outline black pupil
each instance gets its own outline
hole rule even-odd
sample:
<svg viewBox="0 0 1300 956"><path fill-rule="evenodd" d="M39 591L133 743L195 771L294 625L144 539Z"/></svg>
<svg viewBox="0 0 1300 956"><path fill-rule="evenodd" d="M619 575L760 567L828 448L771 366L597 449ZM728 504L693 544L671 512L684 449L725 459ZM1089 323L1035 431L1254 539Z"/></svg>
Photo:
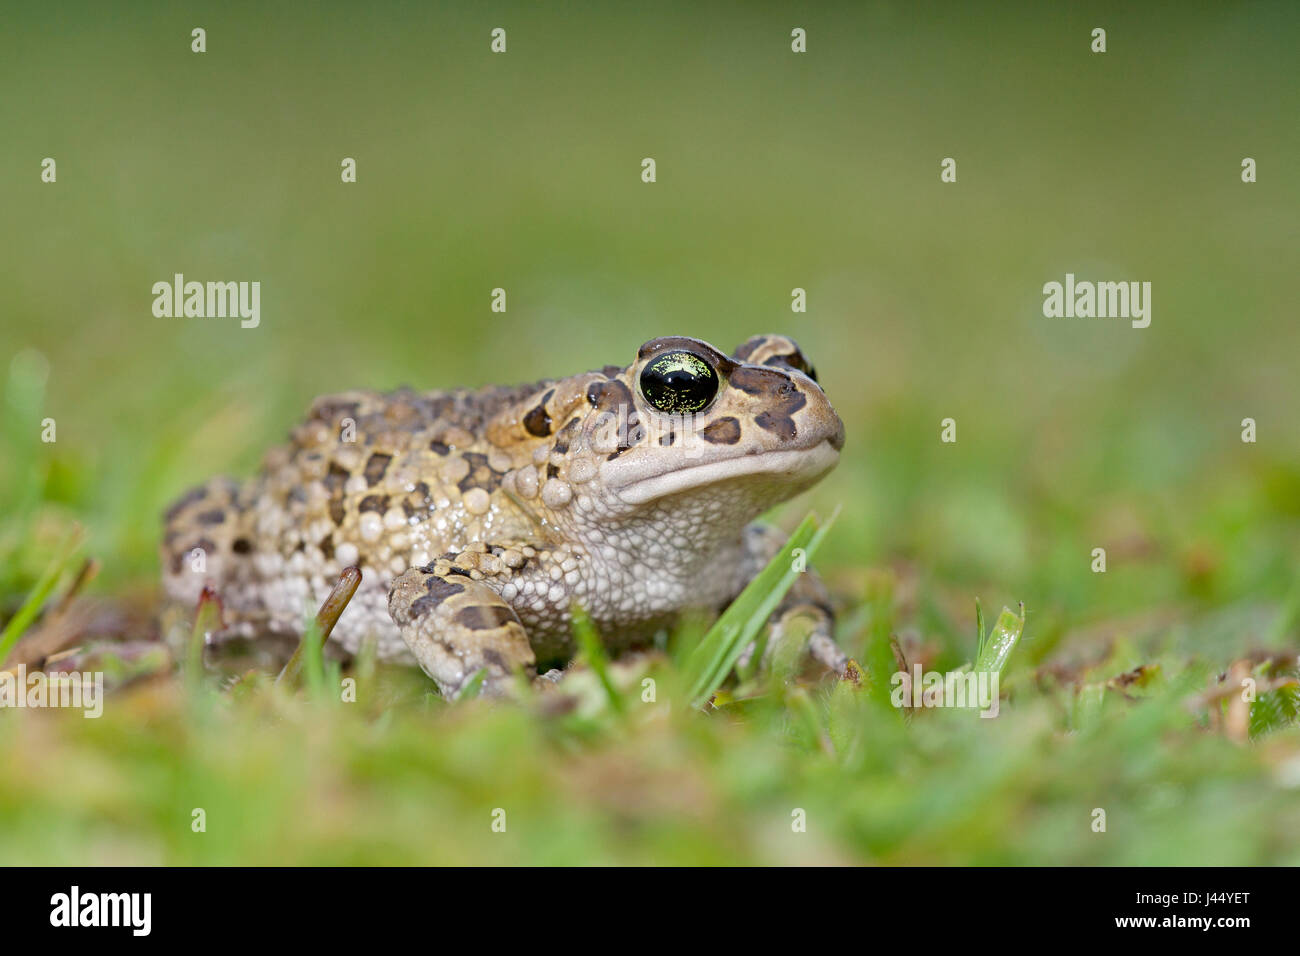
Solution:
<svg viewBox="0 0 1300 956"><path fill-rule="evenodd" d="M679 350L664 353L646 365L640 376L641 391L648 402L656 409L667 414L686 414L702 411L717 394L719 384L717 373L709 363L694 353Z"/></svg>

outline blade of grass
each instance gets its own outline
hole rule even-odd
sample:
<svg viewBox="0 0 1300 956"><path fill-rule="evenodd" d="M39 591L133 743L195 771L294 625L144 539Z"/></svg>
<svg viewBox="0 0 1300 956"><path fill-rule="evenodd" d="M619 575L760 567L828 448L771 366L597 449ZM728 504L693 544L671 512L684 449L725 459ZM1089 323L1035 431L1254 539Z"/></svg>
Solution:
<svg viewBox="0 0 1300 956"><path fill-rule="evenodd" d="M303 636L293 654L277 678L276 683L292 687L297 681L306 663L310 661L312 672L308 676L308 680L314 682L318 690L324 679L321 652L339 618L357 590L362 578L360 570L353 565L342 571L333 589L321 606L318 613L305 630Z"/></svg>
<svg viewBox="0 0 1300 956"><path fill-rule="evenodd" d="M38 430L32 427L32 423L41 421L49 373L49 361L36 349L25 349L12 357L4 382L3 403L4 417L0 424L0 443L3 447L5 465L24 462L24 467L0 467L0 500L6 503L0 518L0 580L6 588L16 590L22 580L21 563L14 559L30 536L35 515L49 471L49 455L43 452Z"/></svg>
<svg viewBox="0 0 1300 956"><path fill-rule="evenodd" d="M190 637L187 643L184 672L186 684L191 692L197 692L202 683L204 675L203 655L209 634L221 628L222 606L216 591L206 585L201 592Z"/></svg>
<svg viewBox="0 0 1300 956"><path fill-rule="evenodd" d="M743 667L737 666L737 673L741 682L747 682L756 677L759 671L769 638L769 632L763 630L755 641L754 651Z"/></svg>
<svg viewBox="0 0 1300 956"><path fill-rule="evenodd" d="M312 618L308 622L299 645L304 651L301 663L301 672L308 696L311 700L319 700L322 696L324 684L324 669L322 648L323 642L321 626L317 618Z"/></svg>
<svg viewBox="0 0 1300 956"><path fill-rule="evenodd" d="M33 622L60 579L65 568L82 542L85 532L80 528L76 528L48 566L19 609L9 621L0 635L0 666L2 666L13 647Z"/></svg>
<svg viewBox="0 0 1300 956"><path fill-rule="evenodd" d="M362 642L355 660L351 675L355 681L355 701L360 703L363 708L371 708L374 698L378 656L377 641L373 635L368 635Z"/></svg>
<svg viewBox="0 0 1300 956"><path fill-rule="evenodd" d="M835 756L835 748L823 725L822 719L817 707L805 689L797 686L785 695L786 704L790 712L807 737L816 747L829 756Z"/></svg>
<svg viewBox="0 0 1300 956"><path fill-rule="evenodd" d="M1014 613L1008 608L1004 607L977 658L974 669L977 672L985 672L1001 674L1011 654L1021 637L1025 623L1023 601L1019 606L1019 614Z"/></svg>
<svg viewBox="0 0 1300 956"><path fill-rule="evenodd" d="M61 651L84 634L92 612L75 604L75 599L89 581L94 579L101 566L95 558L86 557L73 580L42 618L39 624L28 629L5 659L5 670L11 670L21 665L36 665Z"/></svg>
<svg viewBox="0 0 1300 956"><path fill-rule="evenodd" d="M820 528L810 514L792 534L786 544L747 586L707 633L686 662L688 698L694 708L702 707L727 677L745 648L754 638L800 574L792 559L794 550L803 548L806 559L811 559L835 520L835 514Z"/></svg>
<svg viewBox="0 0 1300 956"><path fill-rule="evenodd" d="M588 614L581 606L575 604L572 609L572 628L583 657L596 675L606 694L612 710L620 715L625 712L625 702L610 678L608 657Z"/></svg>
<svg viewBox="0 0 1300 956"><path fill-rule="evenodd" d="M338 706L341 702L341 695L339 691L342 685L342 663L337 659L332 659L323 663L322 670L323 682L317 689L318 698Z"/></svg>
<svg viewBox="0 0 1300 956"><path fill-rule="evenodd" d="M456 702L474 699L480 696L485 680L487 672L487 668L480 668L467 680L455 697Z"/></svg>

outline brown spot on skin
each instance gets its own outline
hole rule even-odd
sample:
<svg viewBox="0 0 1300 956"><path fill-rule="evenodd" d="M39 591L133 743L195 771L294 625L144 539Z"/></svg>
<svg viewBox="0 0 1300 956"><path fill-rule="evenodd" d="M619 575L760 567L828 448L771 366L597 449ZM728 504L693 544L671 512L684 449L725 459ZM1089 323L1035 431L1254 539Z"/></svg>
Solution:
<svg viewBox="0 0 1300 956"><path fill-rule="evenodd" d="M438 420L445 419L454 415L456 404L456 399L454 395L443 393L430 398L425 409L426 417L431 420Z"/></svg>
<svg viewBox="0 0 1300 956"><path fill-rule="evenodd" d="M595 383L589 387L587 395L589 402L595 407L603 411L615 412L621 407L626 408L630 414L636 408L631 391L623 382L616 380Z"/></svg>
<svg viewBox="0 0 1300 956"><path fill-rule="evenodd" d="M426 582L425 587L427 596L443 600L452 595L463 592L464 588L461 584L447 581L439 577L432 577Z"/></svg>
<svg viewBox="0 0 1300 956"><path fill-rule="evenodd" d="M547 479L558 477L559 470L557 466L553 464L548 464L546 473Z"/></svg>
<svg viewBox="0 0 1300 956"><path fill-rule="evenodd" d="M552 427L552 420L546 409L546 405L555 393L553 388L544 395L539 404L527 413L523 419L524 428L529 434L538 437L546 437L550 435Z"/></svg>
<svg viewBox="0 0 1300 956"><path fill-rule="evenodd" d="M319 545L323 557L327 560L333 559L335 551L332 536L332 534L327 534L322 540Z"/></svg>
<svg viewBox="0 0 1300 956"><path fill-rule="evenodd" d="M786 373L767 367L745 366L737 369L730 377L729 384L751 395L765 397L768 408L755 417L755 423L762 429L773 432L784 441L794 440L797 430L792 415L807 404L806 396Z"/></svg>
<svg viewBox="0 0 1300 956"><path fill-rule="evenodd" d="M490 493L496 491L500 484L502 475L491 468L485 454L474 452L467 452L462 456L469 466L469 470L465 476L457 485L462 494L474 488L481 488Z"/></svg>
<svg viewBox="0 0 1300 956"><path fill-rule="evenodd" d="M165 519L170 522L182 511L190 505L206 498L208 494L208 488L204 486L199 486L188 491L171 506L165 513Z"/></svg>
<svg viewBox="0 0 1300 956"><path fill-rule="evenodd" d="M232 544L232 551L237 554L244 555L251 553L252 549L252 543L246 538L241 537L234 540Z"/></svg>
<svg viewBox="0 0 1300 956"><path fill-rule="evenodd" d="M763 365L794 369L802 372L814 381L819 381L815 370L797 351L792 355L774 356L766 360Z"/></svg>
<svg viewBox="0 0 1300 956"><path fill-rule="evenodd" d="M389 403L383 410L384 417L391 425L405 432L417 431L424 423L418 403L420 397L408 386L402 386L392 395Z"/></svg>
<svg viewBox="0 0 1300 956"><path fill-rule="evenodd" d="M382 513L388 510L390 496L386 495L369 495L360 502L359 511L363 513L370 511Z"/></svg>
<svg viewBox="0 0 1300 956"><path fill-rule="evenodd" d="M768 412L761 412L754 420L759 427L777 434L784 441L790 441L796 437L797 431L793 419L787 416L774 415Z"/></svg>
<svg viewBox="0 0 1300 956"><path fill-rule="evenodd" d="M416 484L414 492L402 502L403 509L407 517L410 518L418 514L426 514L433 510L429 486L425 482L421 481Z"/></svg>
<svg viewBox="0 0 1300 956"><path fill-rule="evenodd" d="M557 437L552 450L557 454L564 455L568 453L573 436L580 427L580 421L577 417L569 421L561 430Z"/></svg>
<svg viewBox="0 0 1300 956"><path fill-rule="evenodd" d="M226 518L226 512L222 509L217 508L202 512L196 515L196 520L199 524L208 525L220 524L225 522Z"/></svg>
<svg viewBox="0 0 1300 956"><path fill-rule="evenodd" d="M374 453L369 457L364 470L364 475L368 486L372 487L382 479L392 459L391 455L380 453Z"/></svg>
<svg viewBox="0 0 1300 956"><path fill-rule="evenodd" d="M459 584L447 581L437 576L430 576L425 583L426 594L412 602L410 609L413 616L423 615L437 608L448 598L464 591L464 587Z"/></svg>
<svg viewBox="0 0 1300 956"><path fill-rule="evenodd" d="M784 390L778 397L776 407L761 413L755 417L755 422L759 427L773 432L786 441L794 440L797 430L792 414L806 405L806 396L791 384L788 391Z"/></svg>
<svg viewBox="0 0 1300 956"><path fill-rule="evenodd" d="M816 373L803 354L797 343L787 337L778 335L762 335L753 337L735 350L734 358L746 363L798 370L816 381Z"/></svg>
<svg viewBox="0 0 1300 956"><path fill-rule="evenodd" d="M332 462L322 482L332 497L341 496L344 485L350 475L348 471L336 463Z"/></svg>
<svg viewBox="0 0 1300 956"><path fill-rule="evenodd" d="M360 406L358 402L352 401L324 401L315 408L315 417L322 421L333 425L339 422L344 418L351 418L356 422Z"/></svg>
<svg viewBox="0 0 1300 956"><path fill-rule="evenodd" d="M463 608L455 616L455 622L471 630L484 630L496 628L516 619L514 613L507 607L496 605L483 606L476 605Z"/></svg>
<svg viewBox="0 0 1300 956"><path fill-rule="evenodd" d="M740 440L741 430L738 420L733 417L724 417L707 426L701 433L703 438L710 443L731 445L736 443Z"/></svg>
<svg viewBox="0 0 1300 956"><path fill-rule="evenodd" d="M620 440L617 450L605 459L611 460L646 437L646 430L639 425L639 419L632 393L622 381L611 380L593 384L588 391L588 399L600 413L618 415L621 408L626 415L626 423L614 423L620 428Z"/></svg>
<svg viewBox="0 0 1300 956"><path fill-rule="evenodd" d="M430 442L430 450L440 456L446 456L449 452L450 449L448 445L439 440L434 440Z"/></svg>
<svg viewBox="0 0 1300 956"><path fill-rule="evenodd" d="M329 506L329 510L330 516L336 525L341 525L346 517L346 509L341 499L335 498L330 501Z"/></svg>
<svg viewBox="0 0 1300 956"><path fill-rule="evenodd" d="M750 395L762 395L776 390L780 384L789 382L788 378L779 372L756 366L745 366L738 368L729 375L728 384Z"/></svg>

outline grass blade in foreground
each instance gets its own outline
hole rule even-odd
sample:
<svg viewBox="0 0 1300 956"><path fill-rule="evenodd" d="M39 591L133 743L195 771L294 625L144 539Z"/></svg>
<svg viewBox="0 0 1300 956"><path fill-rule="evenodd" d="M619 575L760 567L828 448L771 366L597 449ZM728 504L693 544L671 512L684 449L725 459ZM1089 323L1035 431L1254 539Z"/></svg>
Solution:
<svg viewBox="0 0 1300 956"><path fill-rule="evenodd" d="M834 514L820 529L810 514L798 527L781 550L738 596L705 635L686 661L688 696L693 708L702 707L727 677L746 646L751 642L793 584L798 574L792 559L795 549L803 549L807 560L811 559L834 521Z"/></svg>
<svg viewBox="0 0 1300 956"><path fill-rule="evenodd" d="M57 584L65 568L82 542L84 534L79 527L58 552L19 609L9 621L0 635L0 666L4 662L15 644L39 614L42 606Z"/></svg>
<svg viewBox="0 0 1300 956"><path fill-rule="evenodd" d="M275 681L292 687L302 670L305 661L310 661L313 666L309 669L309 678L319 684L322 673L321 651L338 620L355 593L361 581L361 572L356 566L343 569L334 588L321 607L313 623L306 630L298 646Z"/></svg>
<svg viewBox="0 0 1300 956"><path fill-rule="evenodd" d="M202 686L204 673L204 650L209 635L221 628L222 616L222 605L216 591L211 586L205 586L200 595L190 636L187 642L184 664L184 674L187 685L193 693Z"/></svg>
<svg viewBox="0 0 1300 956"><path fill-rule="evenodd" d="M1023 601L1018 615L1005 606L992 630L980 648L974 668L975 672L1001 673L1022 634L1025 622Z"/></svg>
<svg viewBox="0 0 1300 956"><path fill-rule="evenodd" d="M575 604L572 609L572 629L583 656L597 677L605 692L611 707L617 713L622 714L625 709L625 704L610 676L608 658L589 616L581 606Z"/></svg>
<svg viewBox="0 0 1300 956"><path fill-rule="evenodd" d="M481 695L487 673L487 668L478 668L455 694L453 699L458 702L476 699Z"/></svg>

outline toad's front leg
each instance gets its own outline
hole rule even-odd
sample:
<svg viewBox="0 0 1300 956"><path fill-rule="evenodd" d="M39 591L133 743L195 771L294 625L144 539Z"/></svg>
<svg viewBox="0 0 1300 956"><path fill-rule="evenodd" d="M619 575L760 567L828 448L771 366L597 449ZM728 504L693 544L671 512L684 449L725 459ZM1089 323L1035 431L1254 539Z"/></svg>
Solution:
<svg viewBox="0 0 1300 956"><path fill-rule="evenodd" d="M408 569L395 580L389 593L389 612L405 642L426 674L436 682L444 697L454 697L480 670L484 671L483 694L502 697L510 693L515 676L521 670L530 680L534 676L536 659L525 630L514 611L494 589L460 571L432 566Z"/></svg>

